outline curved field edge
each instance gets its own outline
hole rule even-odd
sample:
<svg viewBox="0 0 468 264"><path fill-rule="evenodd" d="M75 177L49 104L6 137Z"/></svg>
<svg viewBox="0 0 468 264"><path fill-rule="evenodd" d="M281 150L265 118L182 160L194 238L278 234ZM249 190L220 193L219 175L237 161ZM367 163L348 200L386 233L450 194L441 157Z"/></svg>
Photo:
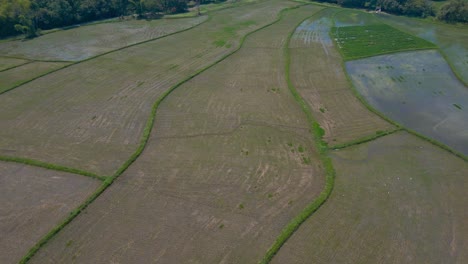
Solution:
<svg viewBox="0 0 468 264"><path fill-rule="evenodd" d="M306 220L316 211L321 207L328 198L333 190L335 177L335 171L331 159L328 154L328 145L323 139L324 131L320 126L320 125L314 118L309 106L295 88L290 77L290 63L291 59L289 45L291 39L297 27L312 16L311 16L298 23L294 30L291 31L286 40L287 43L284 47L284 54L286 58L285 67L287 85L296 102L298 103L305 114L309 123L310 131L315 143L315 146L319 154L325 173L325 183L324 188L317 198L308 205L301 213L291 220L281 232L274 243L266 253L262 260L258 263L265 264L269 263L280 249L299 227ZM327 9L326 7L313 15L315 15Z"/></svg>
<svg viewBox="0 0 468 264"><path fill-rule="evenodd" d="M10 91L47 75L61 70L78 64L92 60L99 57L113 53L119 51L139 45L154 41L160 39L164 38L180 33L190 30L207 22L212 18L209 15L208 18L201 22L190 27L177 31L161 36L140 42L129 45L116 49L99 54L70 64L66 65L63 67L53 70L37 76L31 79L25 81L12 87L0 92L0 96L1 95ZM54 61L57 62L67 62L65 61Z"/></svg>
<svg viewBox="0 0 468 264"><path fill-rule="evenodd" d="M138 148L132 155L112 176L105 179L102 184L91 196L86 199L86 201L70 213L70 215L37 242L20 261L19 263L27 263L40 249L44 245L51 239L76 217L104 192L115 180L127 170L130 166L141 154L145 148L150 136L154 123L158 107L166 97L179 87L185 83L239 51L243 45L246 38L250 35L256 32L272 25L280 21L283 17L283 13L289 10L298 8L303 5L299 5L281 10L276 20L252 31L248 33L241 38L240 45L233 51L227 54L213 63L186 78L182 81L172 87L160 96L154 104L149 118L147 122Z"/></svg>
<svg viewBox="0 0 468 264"><path fill-rule="evenodd" d="M84 176L89 177L103 181L107 178L90 172L78 169L44 162L32 159L23 158L19 157L3 156L0 155L0 161L10 162L15 163L23 164L31 166L43 168L51 170L70 173Z"/></svg>

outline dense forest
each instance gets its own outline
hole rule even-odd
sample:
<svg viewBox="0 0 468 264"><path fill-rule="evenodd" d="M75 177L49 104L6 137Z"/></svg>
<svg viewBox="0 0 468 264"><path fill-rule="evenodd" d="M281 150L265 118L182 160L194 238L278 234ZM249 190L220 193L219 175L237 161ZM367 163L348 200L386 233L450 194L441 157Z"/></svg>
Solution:
<svg viewBox="0 0 468 264"><path fill-rule="evenodd" d="M23 33L28 37L33 37L37 35L39 29L48 29L67 26L90 21L134 14L141 18L151 14L164 14L186 12L189 0L0 0L0 37L4 37ZM431 2L427 0L320 0L324 2L335 3L347 7L354 7L371 9L378 8L385 12L423 17L430 16L436 16L441 20L452 22L468 22L468 0L448 0L436 14ZM212 0L201 0L201 3L214 1Z"/></svg>

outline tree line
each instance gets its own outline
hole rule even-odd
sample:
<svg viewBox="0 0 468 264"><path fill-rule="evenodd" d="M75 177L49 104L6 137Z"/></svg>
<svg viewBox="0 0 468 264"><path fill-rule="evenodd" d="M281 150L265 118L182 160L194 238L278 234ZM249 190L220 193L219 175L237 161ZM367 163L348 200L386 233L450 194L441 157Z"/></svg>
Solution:
<svg viewBox="0 0 468 264"><path fill-rule="evenodd" d="M178 13L186 11L188 0L0 0L0 37L4 37L22 33L29 37L33 37L37 35L39 29L49 29L59 27L63 27L90 21L134 14L143 17L149 13Z"/></svg>
<svg viewBox="0 0 468 264"><path fill-rule="evenodd" d="M141 18L151 14L164 14L186 12L189 0L0 0L0 38L24 33L27 37L33 37L37 35L39 29L48 29L67 26L96 20L135 14ZM436 16L441 20L449 22L468 22L468 0L450 0L440 8L437 14L430 1L426 0L318 0L324 2L335 3L347 7L368 8L379 8L383 11L391 13L422 17L431 16ZM198 3L218 2L223 0L198 0Z"/></svg>
<svg viewBox="0 0 468 264"><path fill-rule="evenodd" d="M338 4L345 7L350 7L371 9L375 8L385 12L396 14L420 17L435 16L440 20L448 22L457 22L468 23L468 0L448 0L437 12L434 7L432 1L424 0L318 0L322 2L328 2Z"/></svg>

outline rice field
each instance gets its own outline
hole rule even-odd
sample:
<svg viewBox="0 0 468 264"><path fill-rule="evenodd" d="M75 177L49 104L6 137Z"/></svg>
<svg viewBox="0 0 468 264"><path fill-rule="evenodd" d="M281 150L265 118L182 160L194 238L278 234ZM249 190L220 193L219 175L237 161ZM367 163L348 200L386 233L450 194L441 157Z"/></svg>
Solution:
<svg viewBox="0 0 468 264"><path fill-rule="evenodd" d="M332 152L333 163L337 172L335 188L329 200L295 232L271 263L462 263L468 261L466 237L468 233L468 215L465 209L468 202L465 192L467 187L468 166L466 162L431 144L406 133L397 133L371 142Z"/></svg>
<svg viewBox="0 0 468 264"><path fill-rule="evenodd" d="M143 20L134 20L104 23L91 25L80 26L47 34L27 41L20 40L4 42L0 43L0 56L11 56L28 59L39 60L68 61L81 61L110 51L119 49L127 46L157 38L183 30L190 28L206 21L207 16L200 16L200 17L177 19L161 19L149 21Z"/></svg>
<svg viewBox="0 0 468 264"><path fill-rule="evenodd" d="M374 135L379 131L394 130L394 126L375 115L365 108L354 95L341 64L342 60L329 35L332 24L332 16L339 13L339 9L328 8L302 23L296 30L289 45L291 56L291 81L294 86L309 105L315 117L325 131L324 139L331 145L341 144L367 136Z"/></svg>
<svg viewBox="0 0 468 264"><path fill-rule="evenodd" d="M333 27L331 31L331 35L334 39L339 50L342 54L345 60L351 60L366 57L409 50L435 48L436 46L430 42L403 32L385 24L376 24L374 25L339 27Z"/></svg>
<svg viewBox="0 0 468 264"><path fill-rule="evenodd" d="M34 78L43 75L61 68L69 64L70 63L58 62L28 62L9 69L4 71L0 71L0 94L6 92L19 86L24 83L29 81Z"/></svg>
<svg viewBox="0 0 468 264"><path fill-rule="evenodd" d="M4 162L0 162L0 258L0 263L17 263L37 241L54 227L75 208L80 204L98 187L100 182L93 179L67 173L57 172L25 165Z"/></svg>
<svg viewBox="0 0 468 264"><path fill-rule="evenodd" d="M468 156L468 116L466 112L468 108L468 89L457 79L444 59L436 50L426 51L409 52L375 57L347 62L346 67L356 88L367 102L385 115L407 127L412 129L448 146Z"/></svg>
<svg viewBox="0 0 468 264"><path fill-rule="evenodd" d="M284 40L301 20L317 12L320 8L309 6L285 12L280 21L248 36L240 50L226 59L181 86L168 96L159 107L150 141L139 159L119 178L115 184L92 204L89 208L37 253L31 263L47 263L51 260L62 262L100 262L109 260L114 262L143 261L150 259L164 263L238 263L257 263L286 223L317 195L323 185L323 176L304 113L295 102L287 88L284 71Z"/></svg>
<svg viewBox="0 0 468 264"><path fill-rule="evenodd" d="M154 21L133 20L77 26L67 30L59 30L28 41L4 41L0 43L0 263L295 263L468 263L467 179L468 171L468 92L464 78L465 30L456 26L428 23L424 21L310 3L281 0L243 0L202 5L202 16L197 17L194 10Z"/></svg>
<svg viewBox="0 0 468 264"><path fill-rule="evenodd" d="M0 115L0 155L19 156L93 172L101 175L110 176L135 152L154 103L161 95L175 85L232 52L237 47L242 36L249 32L274 21L280 10L292 6L293 2L273 1L267 3L263 2L247 6L219 11L207 22L191 30L108 54L95 59L74 65L50 74L3 94L0 98L2 109ZM217 45L216 41L224 41L224 46Z"/></svg>
<svg viewBox="0 0 468 264"><path fill-rule="evenodd" d="M378 16L379 19L399 29L412 34L436 44L458 77L467 85L468 83L468 32L465 25L457 26L439 23L432 23L427 21L405 17L382 14Z"/></svg>

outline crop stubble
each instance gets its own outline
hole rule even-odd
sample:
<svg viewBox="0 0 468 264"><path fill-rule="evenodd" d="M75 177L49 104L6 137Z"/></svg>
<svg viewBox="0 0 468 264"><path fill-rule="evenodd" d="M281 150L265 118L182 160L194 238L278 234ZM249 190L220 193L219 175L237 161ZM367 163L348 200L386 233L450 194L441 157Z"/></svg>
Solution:
<svg viewBox="0 0 468 264"><path fill-rule="evenodd" d="M332 156L337 173L335 188L331 196L324 206L305 222L279 252L272 263L464 263L468 260L468 245L465 238L468 234L468 218L466 207L468 200L466 195L468 167L466 162L433 145L405 132L400 132L367 143L334 152Z"/></svg>
<svg viewBox="0 0 468 264"><path fill-rule="evenodd" d="M100 181L82 176L48 170L15 163L0 162L0 263L15 263L44 235L53 227L59 223L68 213L86 199L99 185Z"/></svg>
<svg viewBox="0 0 468 264"><path fill-rule="evenodd" d="M272 1L224 10L214 13L210 21L191 30L109 54L80 64L74 65L31 82L0 96L0 104L3 108L0 112L0 126L5 129L0 130L0 154L25 157L90 171L102 175L111 175L136 149L153 104L160 95L180 81L231 52L237 46L241 36L274 20L278 11L295 3L284 1ZM212 44L218 40L223 40L226 44L221 47Z"/></svg>
<svg viewBox="0 0 468 264"><path fill-rule="evenodd" d="M325 130L324 139L331 145L343 143L374 134L378 131L391 130L394 126L383 120L365 108L354 95L342 67L340 55L333 46L333 43L328 34L332 24L331 15L337 11L336 9L327 9L304 22L298 27L291 40L290 46L291 62L291 79L294 86L310 106L316 119Z"/></svg>
<svg viewBox="0 0 468 264"><path fill-rule="evenodd" d="M65 262L73 260L80 263L105 260L121 262L152 260L169 263L197 262L210 263L254 263L260 259L286 223L320 192L324 179L305 116L290 94L285 81L283 45L288 34L297 23L321 8L308 6L286 12L282 20L248 37L238 52L180 87L168 96L160 106L150 141L139 159L104 193L49 243L32 259L32 263L47 263L49 259ZM71 246L65 246L69 240L75 241ZM221 117L229 117L227 122Z"/></svg>

